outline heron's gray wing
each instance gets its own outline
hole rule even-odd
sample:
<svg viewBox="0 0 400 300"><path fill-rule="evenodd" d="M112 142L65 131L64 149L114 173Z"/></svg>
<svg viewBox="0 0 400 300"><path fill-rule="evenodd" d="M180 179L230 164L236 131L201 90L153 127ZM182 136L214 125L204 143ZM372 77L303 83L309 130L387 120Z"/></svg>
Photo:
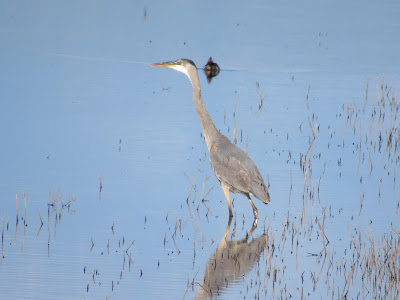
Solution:
<svg viewBox="0 0 400 300"><path fill-rule="evenodd" d="M235 193L254 194L259 199L265 203L270 203L270 198L268 189L257 167L248 155L242 150L230 142L225 136L221 135L212 145L210 149L210 159L213 170L219 180L225 183L231 191Z"/></svg>
<svg viewBox="0 0 400 300"><path fill-rule="evenodd" d="M218 179L226 184L231 191L235 193L245 193L247 194L251 192L252 178L251 174L249 174L249 168L251 169L254 164L244 151L235 146L225 137L223 137L224 139L213 143L210 149L210 159L213 170Z"/></svg>

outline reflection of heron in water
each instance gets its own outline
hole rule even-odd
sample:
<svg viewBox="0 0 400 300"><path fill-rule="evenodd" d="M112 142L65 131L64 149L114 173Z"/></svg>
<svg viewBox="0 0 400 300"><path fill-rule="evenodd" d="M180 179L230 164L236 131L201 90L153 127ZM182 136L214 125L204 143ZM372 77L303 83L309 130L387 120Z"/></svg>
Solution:
<svg viewBox="0 0 400 300"><path fill-rule="evenodd" d="M152 64L152 66L167 67L177 70L187 75L192 83L194 104L200 120L207 146L210 153L210 159L213 170L220 183L226 197L228 205L230 220L232 217L232 212L230 198L230 192L244 194L248 199L253 209L256 225L258 218L258 212L250 197L250 193L255 196L267 205L270 201L268 189L257 167L247 154L242 150L230 142L229 139L219 132L215 126L202 101L200 84L197 69L193 61L186 59L179 59L175 61L165 62Z"/></svg>
<svg viewBox="0 0 400 300"><path fill-rule="evenodd" d="M217 76L219 74L220 70L218 64L214 63L212 59L212 57L210 57L207 63L203 68L203 70L207 77L208 83L211 83L212 78Z"/></svg>
<svg viewBox="0 0 400 300"><path fill-rule="evenodd" d="M204 299L215 298L222 295L226 288L230 287L239 281L244 276L248 273L259 260L262 253L266 247L269 235L265 234L249 242L248 237L255 228L254 225L247 237L241 240L227 240L231 222L231 220L229 220L227 228L223 237L217 249L209 259L205 269L203 281L200 285L197 293L194 299Z"/></svg>

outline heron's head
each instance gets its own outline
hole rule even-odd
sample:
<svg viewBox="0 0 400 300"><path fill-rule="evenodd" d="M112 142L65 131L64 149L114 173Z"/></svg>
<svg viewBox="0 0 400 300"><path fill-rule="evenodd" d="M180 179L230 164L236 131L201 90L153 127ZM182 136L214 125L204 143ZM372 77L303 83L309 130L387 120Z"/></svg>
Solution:
<svg viewBox="0 0 400 300"><path fill-rule="evenodd" d="M161 67L167 67L176 70L185 74L190 77L190 75L191 71L196 70L197 72L197 68L192 60L188 59L177 59L179 60L165 62L157 63L152 64L152 66Z"/></svg>

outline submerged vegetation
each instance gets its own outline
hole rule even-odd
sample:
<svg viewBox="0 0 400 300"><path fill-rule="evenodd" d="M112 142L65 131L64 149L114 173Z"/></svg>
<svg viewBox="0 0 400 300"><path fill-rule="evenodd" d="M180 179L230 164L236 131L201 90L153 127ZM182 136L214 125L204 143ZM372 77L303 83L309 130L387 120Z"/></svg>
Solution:
<svg viewBox="0 0 400 300"><path fill-rule="evenodd" d="M149 274L159 274L158 279L171 276L168 267L171 263L181 264L179 268L186 271L186 280L175 284L185 299L225 298L230 297L258 299L400 299L400 232L399 221L400 191L397 176L400 164L400 102L393 88L387 85L383 77L376 80L377 93L371 93L370 82L366 83L365 97L341 105L333 120L321 120L312 100L313 88L308 86L304 103L307 113L296 130L305 138L301 148L278 152L287 154L287 199L276 199L270 194L276 210L266 209L260 217L258 228L254 228L252 219L246 219L246 214L237 209L240 196L235 197L232 202L234 217L228 224L222 237L217 237L215 233L204 230L205 225L219 228L222 220L214 211L215 205L225 205L215 200L214 178L203 170L206 155L202 156L193 176L187 175L189 188L179 210L159 215L144 215L143 233L153 226L154 217L158 217L162 232L155 244L158 248L150 266L141 261L142 253L135 237L129 240L125 238L138 233L124 231L115 219L109 220L106 237L91 236L87 243L84 255L102 258L97 262L82 262L83 281L81 289L83 296L104 294L108 299L119 294L120 285L142 280L154 280ZM26 245L41 237L46 227L47 256L51 258L53 244L57 242L57 228L65 214L73 216L77 207L76 198L72 197L64 201L58 189L56 193L50 192L47 206L30 208L28 194L16 195L16 216L6 216L3 212L2 225L2 256L0 268L6 268L8 254L13 251L26 252ZM236 119L240 88L233 107L233 141L248 150L248 132L245 139ZM268 112L268 100L257 82L256 89L258 108L256 114ZM100 174L99 190L94 189L96 201L103 203L108 200L104 190L104 179ZM333 195L346 201L326 202ZM30 227L36 228L34 236L25 234ZM286 134L286 141L295 138L292 131ZM24 202L24 213L19 209ZM47 207L47 217L42 213Z"/></svg>

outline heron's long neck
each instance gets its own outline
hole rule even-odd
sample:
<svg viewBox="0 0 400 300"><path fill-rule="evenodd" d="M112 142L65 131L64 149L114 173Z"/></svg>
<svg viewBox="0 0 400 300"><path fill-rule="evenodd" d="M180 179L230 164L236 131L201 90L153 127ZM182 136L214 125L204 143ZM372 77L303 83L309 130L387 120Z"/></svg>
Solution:
<svg viewBox="0 0 400 300"><path fill-rule="evenodd" d="M197 74L193 78L189 78L192 84L193 90L193 98L195 107L200 120L208 150L209 150L216 136L219 132L215 126L209 114L206 109L201 96L201 92L199 80Z"/></svg>

